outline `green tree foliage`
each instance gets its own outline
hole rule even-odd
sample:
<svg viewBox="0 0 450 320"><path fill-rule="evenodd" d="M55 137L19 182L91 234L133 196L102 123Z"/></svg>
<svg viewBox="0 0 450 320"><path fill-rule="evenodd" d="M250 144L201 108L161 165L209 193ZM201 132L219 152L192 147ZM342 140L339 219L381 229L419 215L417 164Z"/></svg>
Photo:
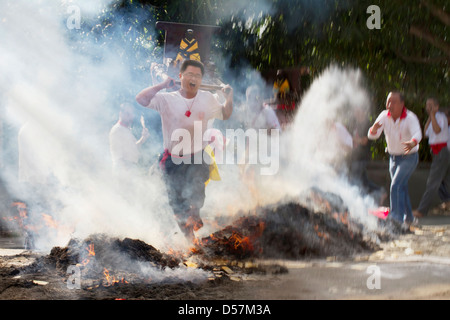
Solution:
<svg viewBox="0 0 450 320"><path fill-rule="evenodd" d="M260 70L301 65L310 67L312 77L332 63L343 66L358 67L363 71L368 81L368 88L371 93L374 106L371 120L383 109L387 93L393 89L403 90L407 98L407 106L419 116L423 124L427 117L423 108L427 97L431 95L438 97L443 107L449 106L450 100L448 89L450 82L448 71L450 56L447 27L449 23L448 5L446 1L436 0L390 1L385 0L375 1L337 1L280 0L273 1L274 11L263 15L250 26L233 22L223 25L229 29L225 33L224 48L233 53L231 63L247 60L256 68ZM365 24L370 15L366 10L371 5L377 5L381 11L381 29L369 29ZM384 143L380 141L374 145L373 156L379 158L384 156ZM428 148L421 148L421 159L429 160ZM239 47L242 43L247 44L246 48ZM231 48L239 48L235 52ZM426 146L426 139L422 145Z"/></svg>

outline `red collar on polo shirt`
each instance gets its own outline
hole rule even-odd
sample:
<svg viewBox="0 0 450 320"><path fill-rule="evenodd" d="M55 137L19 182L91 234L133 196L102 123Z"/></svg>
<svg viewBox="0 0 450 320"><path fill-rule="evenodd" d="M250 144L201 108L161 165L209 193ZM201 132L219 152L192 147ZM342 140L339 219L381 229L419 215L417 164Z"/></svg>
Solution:
<svg viewBox="0 0 450 320"><path fill-rule="evenodd" d="M405 119L407 115L407 111L406 107L403 107L402 113L400 117L400 119ZM389 110L387 116L390 117L391 117L391 113Z"/></svg>
<svg viewBox="0 0 450 320"><path fill-rule="evenodd" d="M129 129L130 127L122 122L122 121L119 120L119 124L124 127Z"/></svg>

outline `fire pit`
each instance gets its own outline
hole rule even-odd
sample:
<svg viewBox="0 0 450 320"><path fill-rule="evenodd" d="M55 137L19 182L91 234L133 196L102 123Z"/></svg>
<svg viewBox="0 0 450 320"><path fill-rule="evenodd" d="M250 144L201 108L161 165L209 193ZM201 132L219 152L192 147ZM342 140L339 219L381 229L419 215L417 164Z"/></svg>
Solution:
<svg viewBox="0 0 450 320"><path fill-rule="evenodd" d="M253 215L241 217L229 226L199 241L199 249L194 250L209 256L225 256L231 259L259 258L264 259L292 259L321 258L331 256L346 257L366 251L372 251L378 249L377 239L366 233L363 225L351 220L348 213L335 211L325 212L315 212L296 202L289 202L285 204L279 204L257 209Z"/></svg>
<svg viewBox="0 0 450 320"><path fill-rule="evenodd" d="M53 247L49 254L44 256L34 256L31 263L21 266L0 267L1 282L0 293L5 291L8 286L28 288L45 287L49 289L51 285L59 298L82 298L105 299L118 298L134 299L199 298L203 292L262 275L287 273L287 267L274 263L262 263L274 259L305 259L334 257L345 259L357 254L379 250L378 242L387 233L368 234L363 225L352 220L342 203L324 194L314 192L309 196L312 203L319 198L324 209L318 212L295 201L287 201L259 208L247 213L239 212L236 219L227 226L207 236L196 240L188 252L163 252L140 240L127 238L121 239L97 233L85 239L71 239L66 247Z"/></svg>

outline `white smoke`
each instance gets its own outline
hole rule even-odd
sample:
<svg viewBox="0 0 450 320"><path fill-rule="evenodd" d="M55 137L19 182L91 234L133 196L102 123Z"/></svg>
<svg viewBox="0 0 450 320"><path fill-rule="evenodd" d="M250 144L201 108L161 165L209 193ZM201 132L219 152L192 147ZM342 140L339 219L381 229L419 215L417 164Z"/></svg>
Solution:
<svg viewBox="0 0 450 320"><path fill-rule="evenodd" d="M112 97L117 87L139 88L135 93L150 83L140 83L124 64L120 54L125 48L115 51L94 42L80 52L71 48L66 21L73 12L67 12L67 5L79 6L82 19L92 18L110 2L106 1L97 2L93 8L93 1L54 2L35 0L7 0L0 3L0 67L3 73L0 81L4 110L4 122L17 131L30 120L34 126L28 136L36 153L31 156L41 173L49 172L39 179L41 200L51 204L51 215L63 227L54 233L40 234L35 245L44 250L59 245L65 245L71 237L83 238L95 232L140 239L160 249L185 248L188 244L177 226L168 203L164 184L159 176L123 177L118 181L111 175L111 160L109 154L108 131L117 119L118 101ZM226 165L220 167L221 182L210 182L206 191L206 203L201 213L206 222L224 214L232 215L239 211L282 200L287 196L296 196L314 186L338 194L349 208L352 215L362 217L372 226L373 220L366 216L367 209L374 205L373 200L363 195L336 171L336 165L341 159L340 150L334 142L328 125L343 120L357 107L369 108L370 102L361 82L361 75L358 71L330 68L315 80L303 100L291 130L284 132L281 138L280 171L276 176L261 176L256 184L243 182L239 166ZM10 170L2 170L2 177L17 197L30 198L37 194L26 194L17 181L17 173ZM261 79L253 77L252 82L241 84L243 88L235 88L236 93L256 82L261 83ZM202 229L199 235L211 232L220 226L213 224ZM13 154L17 140L12 137L9 146ZM245 99L235 94L236 106ZM134 94L126 98L134 102ZM264 89L272 92L270 84ZM156 143L151 136L148 143Z"/></svg>
<svg viewBox="0 0 450 320"><path fill-rule="evenodd" d="M302 98L295 120L280 136L280 154L271 154L270 157L279 157L280 168L276 175L258 175L258 168L253 178L247 179L239 170L239 166L225 165L219 168L223 179L218 183L212 183L207 189L207 196L203 214L213 220L217 216L229 214L233 217L238 211L246 215L257 207L287 201L298 201L307 206L312 204L307 200L309 192L315 189L339 197L352 218L360 222L369 230L378 229L377 218L369 214L370 210L378 208L379 204L371 195L365 193L349 179L348 160L352 152L352 134L351 129L355 122L356 113L361 112L368 115L372 106L370 95L367 90L362 73L357 69L345 69L334 66L330 66L315 79ZM205 228L199 234L206 235L215 230ZM273 92L268 83L263 89L267 92ZM260 84L260 80L257 76L253 82ZM244 81L248 87L253 81ZM239 112L237 104L234 112Z"/></svg>
<svg viewBox="0 0 450 320"><path fill-rule="evenodd" d="M356 69L343 69L332 65L324 71L313 82L303 98L294 122L290 130L283 135L281 156L283 157L285 165L281 173L285 193L294 196L314 188L340 196L349 210L352 217L361 221L369 228L376 228L376 218L368 215L368 211L378 206L371 196L363 194L357 186L351 184L348 178L348 169L344 163L352 152L351 145L345 140L352 134L345 129L347 136L342 134L342 128L349 127L355 120L355 115L358 109L369 114L371 103L370 97L364 85L364 80L360 71Z"/></svg>
<svg viewBox="0 0 450 320"><path fill-rule="evenodd" d="M53 2L36 0L32 1L3 1L0 5L0 36L2 43L0 50L0 61L3 78L0 83L3 94L4 122L19 133L26 154L40 176L29 177L40 192L27 193L21 183L17 183L19 176L12 165L1 172L15 198L29 202L33 210L44 210L33 202L40 196L39 201L52 205L44 207L62 227L57 232L41 234L35 239L38 249L46 250L56 245L65 245L70 237L84 237L92 233L105 232L112 235L136 237L163 249L185 244L185 240L179 233L166 200L164 186L158 177L129 177L122 179L127 185L118 185L118 180L112 176L108 137L109 130L118 118L118 101L113 98L117 85L141 87L148 84L135 83L134 76L122 62L121 56L94 43L85 46L83 53L71 48L66 20L72 14L66 12L67 4L80 7L81 19L89 19L106 6L107 1L97 2L94 6L92 1ZM17 150L18 138L13 136L5 149ZM43 212L29 212L38 219ZM134 190L127 196L123 195L124 190ZM130 95L127 100L134 103L134 95ZM102 57L94 59L94 55Z"/></svg>
<svg viewBox="0 0 450 320"><path fill-rule="evenodd" d="M255 179L243 179L236 166L226 166L221 169L224 174L223 181L210 187L205 206L209 206L207 213L230 211L235 214L239 209L245 214L256 207L286 201L298 201L308 205L306 197L311 190L315 189L338 196L348 210L352 218L359 221L369 230L375 230L377 226L377 218L369 214L369 210L376 209L379 205L373 197L365 193L349 179L348 160L352 152L352 133L350 128L354 125L357 111L369 115L372 105L361 70L355 69L345 69L330 65L315 79L302 98L294 122L280 134L280 154L270 154L271 157L279 157L280 168L277 174L265 176L256 174ZM262 89L272 93L272 88L268 85ZM260 79L256 78L254 83L261 83ZM252 82L244 82L251 86Z"/></svg>

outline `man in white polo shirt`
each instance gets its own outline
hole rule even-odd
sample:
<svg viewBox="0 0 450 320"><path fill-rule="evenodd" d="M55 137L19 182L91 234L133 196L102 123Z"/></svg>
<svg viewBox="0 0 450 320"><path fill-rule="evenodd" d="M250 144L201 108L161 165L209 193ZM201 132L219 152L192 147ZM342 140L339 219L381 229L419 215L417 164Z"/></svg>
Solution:
<svg viewBox="0 0 450 320"><path fill-rule="evenodd" d="M413 212L414 216L420 218L427 214L432 202L432 198L439 189L442 183L443 186L439 193L441 200L445 202L450 200L450 196L447 191L450 186L450 175L449 164L450 154L447 148L448 134L448 123L446 115L442 112L439 111L439 104L436 98L428 98L426 102L426 111L429 116L424 129L425 136L428 137L432 155L432 161L425 191L421 199L418 209Z"/></svg>
<svg viewBox="0 0 450 320"><path fill-rule="evenodd" d="M233 91L230 86L226 86L222 89L225 99L225 104L220 103L214 95L210 92L199 90L205 70L203 65L200 61L192 60L186 60L181 64L179 76L181 83L180 90L169 92L162 92L162 90L174 87L174 80L169 78L157 85L143 89L136 97L137 102L145 107L153 109L160 113L162 124L164 152L160 159L160 165L168 191L169 202L173 210L177 221L180 228L189 240L194 240L194 232L203 226L199 212L205 202L205 183L209 178L209 169L212 161L204 158L209 156L203 150L209 142L203 140L204 133L209 127L210 121L215 119L226 120L231 116L233 108ZM180 137L179 133L186 133Z"/></svg>
<svg viewBox="0 0 450 320"><path fill-rule="evenodd" d="M409 196L408 182L418 163L418 156L419 144L422 138L422 134L420 124L416 115L405 107L404 98L401 92L389 92L386 103L386 110L382 111L371 128L369 129L368 138L372 140L378 139L383 131L384 132L387 144L387 150L390 156L389 169L391 178L390 197L390 218L400 223L410 224L413 220L412 208Z"/></svg>

